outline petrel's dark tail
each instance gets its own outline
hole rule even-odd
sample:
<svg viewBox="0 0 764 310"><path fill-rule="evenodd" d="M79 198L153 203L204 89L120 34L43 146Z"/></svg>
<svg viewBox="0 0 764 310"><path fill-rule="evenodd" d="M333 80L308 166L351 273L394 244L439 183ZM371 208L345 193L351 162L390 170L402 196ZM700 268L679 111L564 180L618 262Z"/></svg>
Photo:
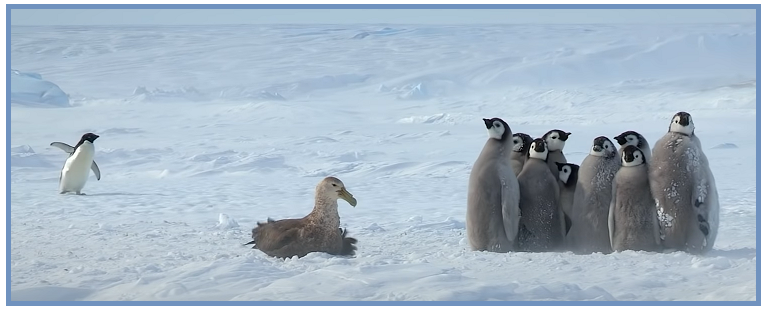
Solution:
<svg viewBox="0 0 764 310"><path fill-rule="evenodd" d="M341 249L340 255L347 256L354 256L357 249L356 245L355 244L357 243L357 239L350 237L346 237L347 231L347 229L344 229L340 228L343 243L342 250Z"/></svg>

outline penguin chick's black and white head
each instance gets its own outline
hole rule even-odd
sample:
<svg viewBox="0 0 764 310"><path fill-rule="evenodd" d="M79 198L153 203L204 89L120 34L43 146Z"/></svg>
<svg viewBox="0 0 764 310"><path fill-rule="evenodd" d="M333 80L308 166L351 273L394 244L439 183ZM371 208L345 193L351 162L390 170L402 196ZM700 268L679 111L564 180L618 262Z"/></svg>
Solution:
<svg viewBox="0 0 764 310"><path fill-rule="evenodd" d="M560 151L563 149L568 138L572 133L557 129L553 129L544 134L542 137L545 141L550 152L551 151Z"/></svg>
<svg viewBox="0 0 764 310"><path fill-rule="evenodd" d="M627 167L631 167L641 165L645 163L645 159L643 153L637 147L632 145L629 145L624 148L622 156L622 166Z"/></svg>
<svg viewBox="0 0 764 310"><path fill-rule="evenodd" d="M613 138L617 141L617 143L622 146L627 145L632 145L638 147L643 147L646 141L646 139L640 134L634 131L626 131Z"/></svg>
<svg viewBox="0 0 764 310"><path fill-rule="evenodd" d="M570 163L565 163L555 162L558 168L559 174L559 178L565 186L568 186L576 184L578 175L579 168L580 166L576 164Z"/></svg>
<svg viewBox="0 0 764 310"><path fill-rule="evenodd" d="M530 147L530 144L533 140L530 136L524 133L514 133L513 136L513 151L522 153L527 154Z"/></svg>
<svg viewBox="0 0 764 310"><path fill-rule="evenodd" d="M690 114L686 112L681 111L675 114L669 127L669 132L673 132L678 133L689 136L693 135L695 127L692 118Z"/></svg>
<svg viewBox="0 0 764 310"><path fill-rule="evenodd" d="M590 155L604 157L608 157L608 158L613 156L618 152L612 143L606 136L600 136L594 139L590 153Z"/></svg>
<svg viewBox="0 0 764 310"><path fill-rule="evenodd" d="M489 138L495 139L501 141L507 141L507 137L511 135L511 130L506 122L499 118L486 119L484 118L483 120L485 124L489 134Z"/></svg>
<svg viewBox="0 0 764 310"><path fill-rule="evenodd" d="M545 161L547 160L548 150L546 143L542 138L535 138L531 143L529 150L528 157L533 158L540 159Z"/></svg>

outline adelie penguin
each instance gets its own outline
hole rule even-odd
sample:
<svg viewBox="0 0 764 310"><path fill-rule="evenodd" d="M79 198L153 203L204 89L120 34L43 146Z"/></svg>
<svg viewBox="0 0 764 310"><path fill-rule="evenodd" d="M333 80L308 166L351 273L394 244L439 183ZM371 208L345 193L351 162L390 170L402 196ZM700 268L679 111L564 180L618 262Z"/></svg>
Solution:
<svg viewBox="0 0 764 310"><path fill-rule="evenodd" d="M719 201L714 176L709 166L708 160L702 149L700 140L695 133L695 127L691 115L686 112L678 112L672 118L668 131L654 146L651 161L648 166L650 186L656 204L664 249L680 250L695 254L705 254L713 248L719 225Z"/></svg>
<svg viewBox="0 0 764 310"><path fill-rule="evenodd" d="M52 142L50 145L61 149L69 154L60 173L59 186L59 194L73 192L79 195L83 195L82 191L88 179L91 169L99 181L101 177L101 173L94 159L95 153L94 141L100 136L93 133L85 133L74 147L62 142Z"/></svg>
<svg viewBox="0 0 764 310"><path fill-rule="evenodd" d="M469 178L467 200L466 229L471 249L475 251L504 252L516 250L517 237L519 226L520 216L519 201L520 197L518 181L510 162L510 153L513 148L512 132L508 124L500 118L483 119L488 133L488 138L479 156L473 165Z"/></svg>

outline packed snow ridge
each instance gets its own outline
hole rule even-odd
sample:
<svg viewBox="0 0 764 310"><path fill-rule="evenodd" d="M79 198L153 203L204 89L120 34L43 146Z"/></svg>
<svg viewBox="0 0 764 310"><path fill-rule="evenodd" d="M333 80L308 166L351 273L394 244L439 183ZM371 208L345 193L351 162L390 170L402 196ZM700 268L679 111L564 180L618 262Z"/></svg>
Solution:
<svg viewBox="0 0 764 310"><path fill-rule="evenodd" d="M70 105L69 96L57 85L52 82L43 79L41 75L37 73L19 71L11 69L11 103L23 105L41 105L65 107Z"/></svg>

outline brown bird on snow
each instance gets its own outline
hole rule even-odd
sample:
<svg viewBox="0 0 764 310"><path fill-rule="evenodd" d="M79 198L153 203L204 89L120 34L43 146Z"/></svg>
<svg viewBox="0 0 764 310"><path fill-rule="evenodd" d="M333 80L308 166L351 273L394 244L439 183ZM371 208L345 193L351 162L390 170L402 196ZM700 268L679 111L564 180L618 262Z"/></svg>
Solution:
<svg viewBox="0 0 764 310"><path fill-rule="evenodd" d="M357 239L346 236L347 231L339 227L340 219L338 212L338 199L346 200L351 206L355 207L358 201L347 191L342 181L334 177L326 177L316 186L315 204L312 212L303 218L297 219L284 219L275 221L269 218L266 223L258 222L256 227L252 231L252 241L244 245L254 244L253 249L258 249L271 257L286 258L295 256L302 257L312 252L322 252L334 255L351 256L355 255Z"/></svg>

